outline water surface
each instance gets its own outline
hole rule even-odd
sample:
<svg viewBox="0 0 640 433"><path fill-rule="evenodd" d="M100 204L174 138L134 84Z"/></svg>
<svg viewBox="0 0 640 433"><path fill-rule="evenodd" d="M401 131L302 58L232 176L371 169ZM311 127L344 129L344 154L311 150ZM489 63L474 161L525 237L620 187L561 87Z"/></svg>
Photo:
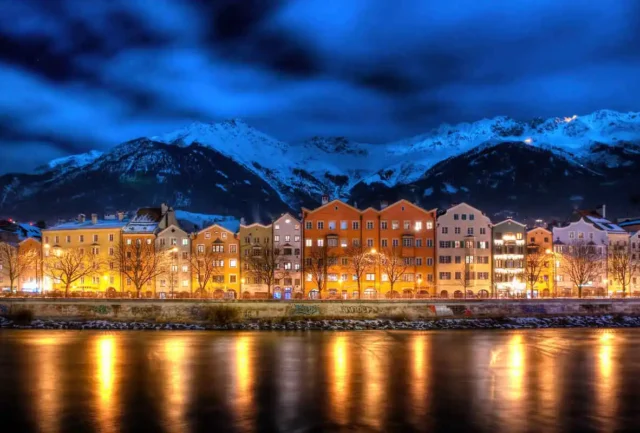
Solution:
<svg viewBox="0 0 640 433"><path fill-rule="evenodd" d="M257 432L386 431L543 432L599 432L640 431L640 330L561 330L503 331L438 331L432 332L372 331L336 333L322 332L200 332L0 331L0 433L119 432Z"/></svg>

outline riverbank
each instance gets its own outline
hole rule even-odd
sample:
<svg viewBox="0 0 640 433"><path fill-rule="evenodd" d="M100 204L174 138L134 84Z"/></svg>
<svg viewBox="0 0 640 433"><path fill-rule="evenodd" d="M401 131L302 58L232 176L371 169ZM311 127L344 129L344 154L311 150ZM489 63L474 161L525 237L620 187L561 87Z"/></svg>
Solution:
<svg viewBox="0 0 640 433"><path fill-rule="evenodd" d="M51 320L34 320L27 323L0 317L0 329L49 329L100 330L188 330L198 331L215 330L290 331L306 331L317 330L321 331L364 330L450 330L497 329L501 330L518 329L571 328L640 328L640 316L601 315L596 316L532 317L515 317L475 319L399 320L373 319L355 320L348 319L320 320L307 319L297 320L260 320L222 324L163 323L145 322L125 322L101 320L79 321Z"/></svg>

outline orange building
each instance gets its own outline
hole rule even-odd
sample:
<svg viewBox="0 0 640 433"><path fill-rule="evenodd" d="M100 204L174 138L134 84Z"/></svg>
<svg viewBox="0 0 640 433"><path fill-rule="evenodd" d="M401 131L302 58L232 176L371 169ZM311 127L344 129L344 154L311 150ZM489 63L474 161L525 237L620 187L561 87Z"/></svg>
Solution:
<svg viewBox="0 0 640 433"><path fill-rule="evenodd" d="M553 236L551 232L541 227L537 227L527 232L527 254L534 258L533 254L541 254L545 255L540 275L534 287L538 297L548 297L555 296L556 291L555 282L556 277L554 273L554 265Z"/></svg>
<svg viewBox="0 0 640 433"><path fill-rule="evenodd" d="M217 298L238 298L240 294L240 252L239 241L235 233L217 224L215 224L196 233L191 243L192 247L192 255L199 256L205 260L210 260L213 265L211 276L205 287L206 291L213 294ZM192 267L193 288L199 287L198 277Z"/></svg>
<svg viewBox="0 0 640 433"><path fill-rule="evenodd" d="M379 213L380 223L380 241L378 250L381 255L380 286L380 292L390 298L398 297L409 298L419 297L423 298L435 295L435 233L436 209L427 211L406 200L400 200L386 207L384 203ZM392 257L401 262L399 266L384 266L385 257Z"/></svg>
<svg viewBox="0 0 640 433"><path fill-rule="evenodd" d="M37 239L29 237L18 244L18 259L28 261L18 283L18 290L25 292L42 293L43 287L43 271L42 246L41 242Z"/></svg>
<svg viewBox="0 0 640 433"><path fill-rule="evenodd" d="M370 207L361 211L339 200L330 201L323 196L323 205L313 210L303 208L304 271L305 293L312 298L346 299L392 297L427 297L433 294L434 288L435 224L436 212L425 210L403 199L388 207L383 201L380 211ZM395 266L389 266L391 258Z"/></svg>
<svg viewBox="0 0 640 433"><path fill-rule="evenodd" d="M303 220L303 236L304 240L303 255L303 265L305 293L312 298L345 298L359 297L359 293L354 293L352 278L348 277L353 274L352 269L347 256L350 250L361 247L361 211L339 200L329 202L326 195L323 199L323 205L313 210L302 208Z"/></svg>

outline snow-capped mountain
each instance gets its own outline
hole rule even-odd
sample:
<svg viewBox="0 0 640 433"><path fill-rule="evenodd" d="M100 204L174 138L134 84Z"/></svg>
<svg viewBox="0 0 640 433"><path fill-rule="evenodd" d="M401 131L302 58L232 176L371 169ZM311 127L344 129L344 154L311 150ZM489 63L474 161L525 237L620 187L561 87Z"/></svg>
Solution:
<svg viewBox="0 0 640 433"><path fill-rule="evenodd" d="M104 153L96 150L91 150L91 151L81 154L58 158L50 161L43 166L36 168L36 172L44 173L53 170L61 170L75 168L80 168L90 164L101 156Z"/></svg>
<svg viewBox="0 0 640 433"><path fill-rule="evenodd" d="M549 216L575 205L591 205L606 201L624 212L640 193L635 174L640 168L640 114L602 110L588 115L538 119L525 122L503 117L453 125L443 125L419 136L384 144L357 143L342 137L315 137L304 142L287 143L263 133L239 120L216 123L194 123L179 130L123 143L105 153L95 152L54 160L34 174L9 174L0 177L0 215L47 217L112 207L126 208L168 202L193 212L244 217L248 220L267 218L282 212L316 205L323 194L357 202L359 206L375 205L382 199L410 198L430 208L464 200L494 212L508 211Z"/></svg>

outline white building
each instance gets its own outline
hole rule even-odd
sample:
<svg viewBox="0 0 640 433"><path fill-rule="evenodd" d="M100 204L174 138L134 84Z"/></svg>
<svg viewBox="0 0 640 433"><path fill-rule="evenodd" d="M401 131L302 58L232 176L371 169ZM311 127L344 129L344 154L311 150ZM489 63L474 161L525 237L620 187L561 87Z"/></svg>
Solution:
<svg viewBox="0 0 640 433"><path fill-rule="evenodd" d="M167 262L162 264L166 267L164 272L156 278L156 290L159 295L163 292L168 298L172 293L179 296L180 293L191 293L191 273L190 266L191 240L189 234L174 224L171 225L158 233L155 241L157 253L166 254L171 258Z"/></svg>
<svg viewBox="0 0 640 433"><path fill-rule="evenodd" d="M465 203L461 203L450 208L437 218L437 238L436 260L437 294L442 297L465 297L465 290L467 297L489 297L492 291L491 274L491 255L492 225L490 219L479 210Z"/></svg>
<svg viewBox="0 0 640 433"><path fill-rule="evenodd" d="M553 228L554 250L556 254L556 279L558 296L577 296L577 289L562 265L562 257L574 243L583 243L593 246L601 257L602 263L601 270L596 278L583 287L583 296L611 296L616 290L615 283L610 276L608 259L610 246L628 247L629 234L623 229L595 212L578 212L577 220L570 222L567 226Z"/></svg>
<svg viewBox="0 0 640 433"><path fill-rule="evenodd" d="M291 299L303 297L302 277L302 238L301 223L290 214L286 213L273 222L273 241L274 253L278 259L275 279L274 298L279 299Z"/></svg>

